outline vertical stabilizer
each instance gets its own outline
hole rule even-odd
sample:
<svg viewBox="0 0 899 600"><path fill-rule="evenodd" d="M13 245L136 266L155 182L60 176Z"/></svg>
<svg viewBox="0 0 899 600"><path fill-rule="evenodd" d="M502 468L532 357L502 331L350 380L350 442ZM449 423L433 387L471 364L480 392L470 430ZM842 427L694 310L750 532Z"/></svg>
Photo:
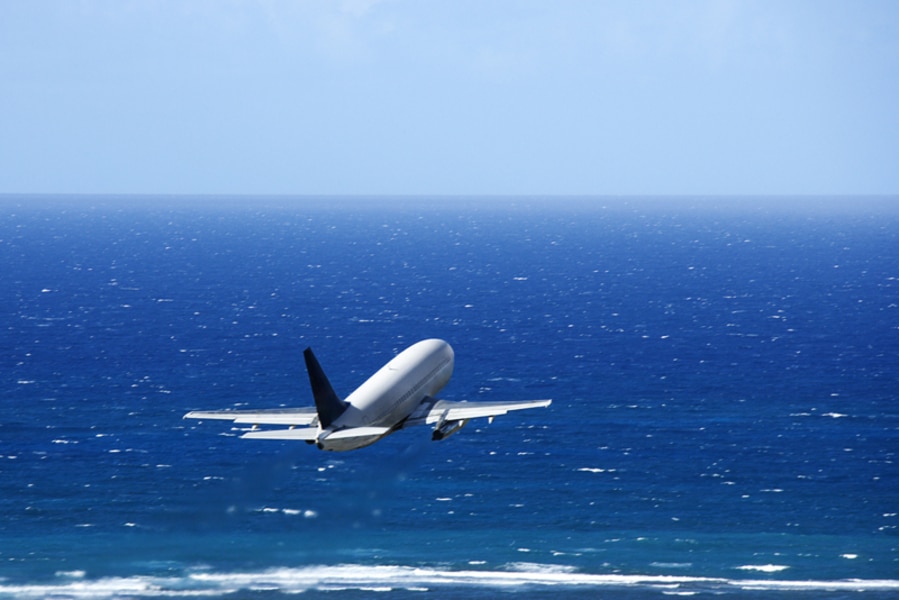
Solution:
<svg viewBox="0 0 899 600"><path fill-rule="evenodd" d="M307 348L303 353L321 428L327 428L345 411L348 405L337 396L311 349Z"/></svg>

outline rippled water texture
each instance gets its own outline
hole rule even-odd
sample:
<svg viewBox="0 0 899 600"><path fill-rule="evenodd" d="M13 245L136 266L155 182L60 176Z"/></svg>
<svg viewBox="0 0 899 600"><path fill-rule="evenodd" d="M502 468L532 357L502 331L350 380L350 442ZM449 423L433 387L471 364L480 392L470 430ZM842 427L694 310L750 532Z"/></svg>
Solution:
<svg viewBox="0 0 899 600"><path fill-rule="evenodd" d="M438 590L442 597L487 597L511 589L526 597L645 597L713 592L738 597L791 597L797 589L813 590L815 597L888 598L899 590L899 410L899 214L890 202L851 198L791 205L787 200L499 199L18 198L0 197L0 394L0 597L277 596L296 593L353 596L389 589L404 598ZM473 401L553 398L552 407L473 422L448 440L433 444L427 429L401 431L362 451L333 455L299 443L243 440L230 423L183 421L187 410L311 405L301 351L311 345L339 394L347 395L395 353L427 336L446 339L456 350L456 371L442 398Z"/></svg>

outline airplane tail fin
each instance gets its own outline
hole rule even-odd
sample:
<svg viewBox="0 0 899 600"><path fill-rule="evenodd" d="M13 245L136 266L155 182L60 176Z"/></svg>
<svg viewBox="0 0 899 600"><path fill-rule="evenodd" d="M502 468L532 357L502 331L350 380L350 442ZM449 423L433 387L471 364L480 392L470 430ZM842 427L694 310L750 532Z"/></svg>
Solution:
<svg viewBox="0 0 899 600"><path fill-rule="evenodd" d="M304 350L304 356L321 428L327 428L345 411L348 405L338 397L312 351L310 347Z"/></svg>

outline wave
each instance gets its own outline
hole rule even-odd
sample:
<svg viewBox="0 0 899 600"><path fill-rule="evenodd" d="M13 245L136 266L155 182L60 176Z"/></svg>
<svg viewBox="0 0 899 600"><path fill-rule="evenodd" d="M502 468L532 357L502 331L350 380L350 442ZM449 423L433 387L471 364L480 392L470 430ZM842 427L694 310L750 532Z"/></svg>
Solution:
<svg viewBox="0 0 899 600"><path fill-rule="evenodd" d="M720 593L728 590L783 591L899 591L899 580L824 580L820 581L758 580L671 575L594 574L577 572L566 566L528 563L514 563L501 570L455 570L399 565L366 565L350 564L293 568L276 568L253 572L219 572L203 569L186 572L179 576L135 576L88 579L82 571L59 572L53 582L21 584L0 580L0 598L42 598L55 596L77 598L112 598L126 596L135 598L168 597L212 597L238 593L265 591L290 594L312 591L354 590L363 591L426 591L453 588L513 589L518 588L650 588L685 594L713 590Z"/></svg>

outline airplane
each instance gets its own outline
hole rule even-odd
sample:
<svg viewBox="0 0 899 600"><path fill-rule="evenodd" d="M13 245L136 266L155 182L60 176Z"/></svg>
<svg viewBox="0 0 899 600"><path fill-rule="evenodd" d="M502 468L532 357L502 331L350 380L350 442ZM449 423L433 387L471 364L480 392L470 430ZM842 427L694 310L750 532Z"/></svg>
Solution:
<svg viewBox="0 0 899 600"><path fill-rule="evenodd" d="M486 402L446 401L434 397L449 381L454 365L454 351L447 342L439 339L428 339L416 343L397 355L342 401L335 392L310 347L304 350L304 358L312 390L315 406L307 408L287 408L256 410L229 410L191 411L184 415L185 419L217 419L252 425L252 429L240 436L245 439L301 440L327 451L348 451L366 447L401 429L417 425L433 425L432 441L442 440L459 431L470 419L487 417L492 424L493 418L511 411L549 406L553 400ZM283 425L288 429L259 429L258 425Z"/></svg>

